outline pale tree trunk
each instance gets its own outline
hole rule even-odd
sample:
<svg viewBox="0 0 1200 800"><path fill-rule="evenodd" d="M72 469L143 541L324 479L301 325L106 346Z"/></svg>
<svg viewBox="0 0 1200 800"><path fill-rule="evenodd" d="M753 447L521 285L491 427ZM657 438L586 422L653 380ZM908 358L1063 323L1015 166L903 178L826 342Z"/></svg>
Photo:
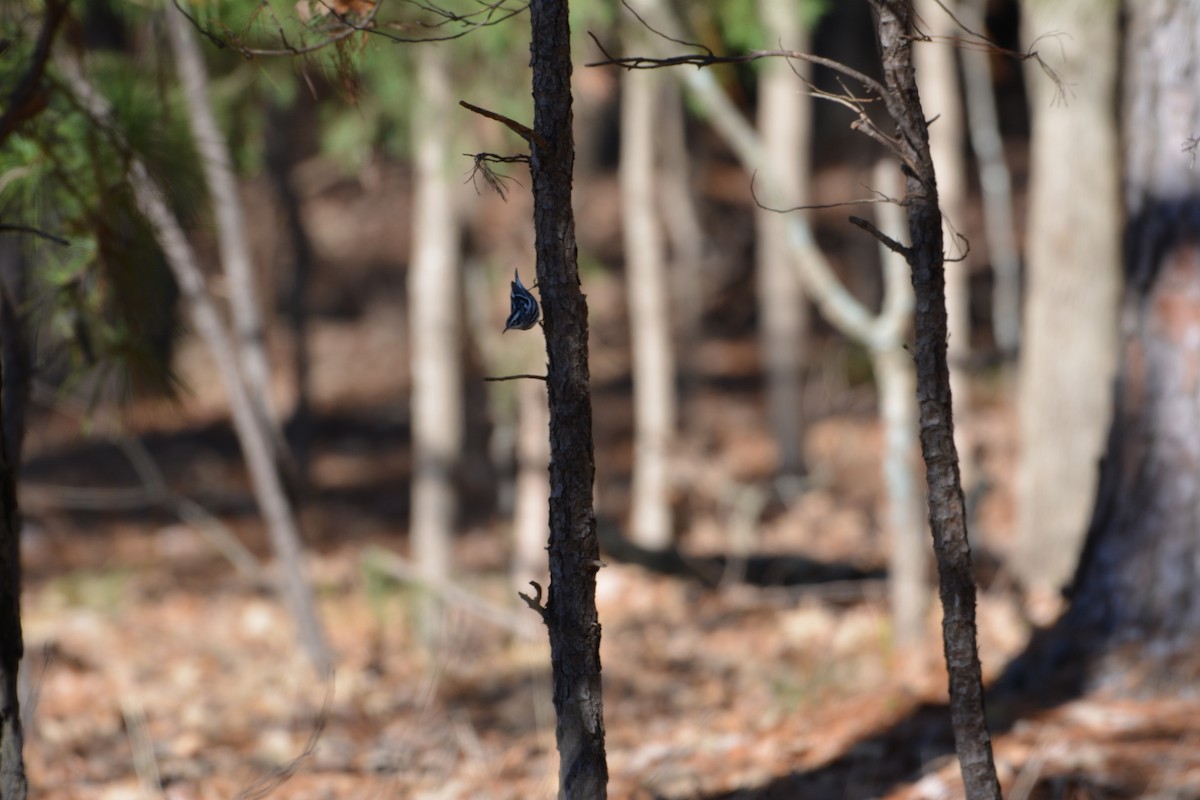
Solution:
<svg viewBox="0 0 1200 800"><path fill-rule="evenodd" d="M762 208L756 210L756 264L760 346L765 364L768 417L779 452L779 475L797 477L804 473L802 388L803 372L807 358L808 308L800 281L790 261L794 257L787 243L787 221L783 215ZM775 175L779 205L791 208L808 202L811 101L803 81L812 73L808 62L771 59L760 64L757 122L766 161ZM803 52L808 48L808 34L801 23L799 5L791 0L758 0L758 13L762 24L772 38L772 45Z"/></svg>
<svg viewBox="0 0 1200 800"><path fill-rule="evenodd" d="M533 380L521 380L517 392L516 453L516 472L513 513L513 580L519 589L526 590L531 580L544 582L546 570L546 546L549 534L546 511L550 493L547 472L550 456L548 440L549 424L546 388L544 382Z"/></svg>
<svg viewBox="0 0 1200 800"><path fill-rule="evenodd" d="M262 425L270 432L274 458L281 468L287 463L287 457L280 426L269 397L270 374L266 352L265 332L260 310L259 298L245 224L245 212L239 194L228 144L215 118L208 94L206 69L193 26L182 13L168 9L166 22L194 141L204 172L214 218L221 264L225 275L235 333L234 340L247 390Z"/></svg>
<svg viewBox="0 0 1200 800"><path fill-rule="evenodd" d="M1015 356L1019 344L1021 316L1020 301L1020 259L1013 216L1011 176L1004 153L990 63L991 54L977 47L960 47L958 51L962 65L970 141L978 163L987 250L993 276L992 321L993 338L999 351L1007 357ZM967 29L986 34L986 0L961 0L955 14Z"/></svg>
<svg viewBox="0 0 1200 800"><path fill-rule="evenodd" d="M966 252L966 245L960 237L965 220L966 168L964 152L965 132L955 47L944 38L959 36L961 32L952 18L939 5L938 0L916 0L915 7L921 30L934 38L933 42L918 42L913 50L923 107L931 120L929 127L930 148L937 175L939 203L943 217L944 241L948 257L957 259ZM969 389L965 368L970 352L969 273L967 260L946 261L944 270L948 329L948 354L955 421L956 447L960 455L964 486L974 484L973 458L969 426ZM942 0L952 11L956 4L950 0Z"/></svg>
<svg viewBox="0 0 1200 800"><path fill-rule="evenodd" d="M413 228L413 251L408 280L410 343L412 378L412 429L413 465L410 533L414 558L425 580L437 584L449 578L456 507L454 475L461 448L463 416L460 377L460 344L458 315L459 281L458 233L451 187L450 162L453 151L448 116L452 104L444 47L426 46L417 48L418 105L413 117L415 186ZM427 631L435 629L425 621Z"/></svg>
<svg viewBox="0 0 1200 800"><path fill-rule="evenodd" d="M882 475L885 492L885 516L890 539L888 584L895 646L906 668L920 668L918 644L922 641L930 596L928 581L928 528L923 519L921 490L916 479L914 460L917 450L916 378L911 356L905 347L911 326L914 299L909 266L904 257L880 245L880 253L884 282L884 300L878 323L880 335L870 344L884 439ZM907 241L903 209L891 203L877 206L876 216L879 229L897 241ZM900 195L898 164L891 160L880 160L873 171L872 188L892 198Z"/></svg>
<svg viewBox="0 0 1200 800"><path fill-rule="evenodd" d="M929 591L926 585L924 549L912 530L925 530L920 521L912 522L910 507L920 490L911 476L905 477L900 469L901 450L910 450L913 436L911 402L898 397L897 389L912 383L900 374L899 355L891 351L902 348L908 330L913 301L907 266L897 273L895 262L885 260L885 295L881 312L877 316L844 287L818 247L805 217L794 213L776 216L784 225L790 266L824 318L841 333L871 350L880 360L880 407L888 433L889 457L884 466L889 506L886 515L892 528L892 566L895 571L892 597L894 621L905 645L920 636L922 609L927 606ZM776 171L766 158L764 146L757 133L706 70L684 69L671 71L687 87L698 108L730 148L748 173L757 171L763 205L777 207L785 205L777 198ZM680 24L657 5L648 19L655 28L680 39ZM912 374L912 357L904 351L907 373ZM907 418L908 433L899 428ZM798 79L794 90L804 91Z"/></svg>
<svg viewBox="0 0 1200 800"><path fill-rule="evenodd" d="M701 221L691 181L692 163L686 136L687 115L681 87L674 79L661 83L656 137L658 160L657 183L659 208L670 247L669 270L672 318L675 324L675 351L678 355L677 370L680 376L681 410L686 409L688 393L695 388L701 367L698 361L705 290L705 261L708 251L708 236Z"/></svg>
<svg viewBox="0 0 1200 800"><path fill-rule="evenodd" d="M1200 516L1200 407L1196 401L1200 338L1200 175L1184 148L1200 130L1200 0L1140 0L1126 4L1125 55L1123 62L1125 227L1124 295L1119 309L1119 356L1113 417L1091 524L1075 580L1071 606L1055 632L1056 651L1068 657L1063 666L1082 668L1083 688L1114 684L1127 689L1169 691L1194 686L1200 669L1195 656L1200 637L1200 586L1195 579L1200 550L1196 521ZM1076 172L1076 198L1086 198L1091 177ZM1065 358L1072 358L1083 334L1071 333ZM1097 236L1099 231L1083 230L1083 236ZM1107 384L1102 375L1088 378Z"/></svg>
<svg viewBox="0 0 1200 800"><path fill-rule="evenodd" d="M164 254L188 306L195 329L210 350L227 391L234 428L245 457L252 484L273 547L280 561L282 594L297 624L299 638L317 672L324 676L332 667L332 660L304 568L299 530L273 457L272 440L242 378L234 343L207 288L197 258L161 187L151 177L142 160L131 156L127 176L138 206ZM77 62L63 60L60 64L82 106L108 129L112 130L110 106L83 75Z"/></svg>
<svg viewBox="0 0 1200 800"><path fill-rule="evenodd" d="M651 71L633 71L623 77L621 103L621 153L620 172L627 293L630 321L635 423L632 503L630 521L630 540L649 549L665 549L673 539L668 457L675 426L675 372L670 336L670 315L667 300L664 240L655 200L655 129L661 77Z"/></svg>
<svg viewBox="0 0 1200 800"><path fill-rule="evenodd" d="M1017 398L1022 462L1018 475L1017 546L1013 565L1025 588L1045 599L1053 597L1072 575L1086 530L1111 411L1110 383L1115 370L1121 250L1118 147L1115 110L1118 6L1109 0L1074 0L1070 2L1027 1L1023 4L1026 42L1055 29L1071 32L1044 49L1049 57L1065 56L1065 63L1050 62L1072 86L1070 103L1054 102L1059 88L1036 68L1029 73L1032 115L1030 205L1028 218L1025 326Z"/></svg>

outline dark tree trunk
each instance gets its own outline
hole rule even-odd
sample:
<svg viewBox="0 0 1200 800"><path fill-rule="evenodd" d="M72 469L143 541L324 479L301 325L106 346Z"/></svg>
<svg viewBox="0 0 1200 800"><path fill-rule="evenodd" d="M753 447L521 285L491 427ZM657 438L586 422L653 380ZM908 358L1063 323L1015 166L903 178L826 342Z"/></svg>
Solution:
<svg viewBox="0 0 1200 800"><path fill-rule="evenodd" d="M549 632L553 677L553 698L557 716L556 736L560 755L559 796L563 798L605 798L607 773L602 705L599 647L601 634L595 602L596 574L600 563L592 498L594 471L588 344L587 304L580 288L572 200L573 162L570 37L567 0L533 0L530 5L532 34L531 55L535 131L530 145L538 285L542 300L548 360L547 382L550 408L551 484L549 561L551 580L544 616Z"/></svg>
<svg viewBox="0 0 1200 800"><path fill-rule="evenodd" d="M272 183L284 214L285 228L290 245L292 268L287 301L288 315L293 341L293 367L296 401L288 427L290 448L301 485L306 486L309 480L312 430L310 395L307 292L314 261L314 250L302 217L300 200L289 176L294 157L290 151L291 127L297 121L292 109L273 102L269 107L267 117L266 162Z"/></svg>
<svg viewBox="0 0 1200 800"><path fill-rule="evenodd" d="M1077 572L1069 611L1055 632L1059 656L1068 652L1084 665L1080 680L1091 686L1118 678L1130 689L1193 682L1200 674L1195 648L1200 638L1200 407L1196 401L1200 376L1200 174L1182 147L1200 132L1200 56L1191 41L1200 25L1200 0L1139 0L1127 3L1125 115L1126 165L1125 293L1121 308L1120 363L1114 396L1114 415L1093 518Z"/></svg>
<svg viewBox="0 0 1200 800"><path fill-rule="evenodd" d="M929 149L928 128L917 91L909 32L913 13L911 0L872 0L878 14L877 29L886 88L885 104L897 127L896 138L906 177L904 204L908 214L911 245L907 251L915 294L914 355L917 377L921 445L929 494L929 515L939 573L945 655L948 670L951 717L967 798L1001 798L984 711L981 669L976 646L975 609L976 589L973 577L958 454L955 446L947 352L947 324L942 227L935 174Z"/></svg>
<svg viewBox="0 0 1200 800"><path fill-rule="evenodd" d="M23 739L18 690L18 670L24 652L20 612L21 571L20 566L19 519L16 501L16 478L23 421L24 398L22 388L28 377L20 374L25 360L19 321L10 294L4 290L0 299L0 333L3 337L3 354L0 358L0 800L24 800L28 792L23 762ZM9 256L20 259L19 247L9 242L3 246ZM14 379L10 385L10 371Z"/></svg>

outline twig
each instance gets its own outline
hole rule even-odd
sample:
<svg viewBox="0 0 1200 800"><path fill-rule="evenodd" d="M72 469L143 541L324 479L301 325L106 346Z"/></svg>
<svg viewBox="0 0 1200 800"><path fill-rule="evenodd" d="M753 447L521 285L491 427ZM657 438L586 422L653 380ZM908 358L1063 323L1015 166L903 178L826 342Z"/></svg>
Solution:
<svg viewBox="0 0 1200 800"><path fill-rule="evenodd" d="M483 620L518 634L526 635L531 633L530 627L525 618L517 616L509 610L494 604L448 580L431 580L422 575L419 569L401 557L385 550L374 548L365 554L363 561L368 568L376 569L397 580L416 585L423 589L434 593L450 604L456 605Z"/></svg>
<svg viewBox="0 0 1200 800"><path fill-rule="evenodd" d="M32 226L18 224L0 223L0 233L8 232L15 233L24 233L34 235L48 240L63 246L70 246L70 241L64 238Z"/></svg>
<svg viewBox="0 0 1200 800"><path fill-rule="evenodd" d="M525 602L527 606L539 614L543 621L546 621L547 609L541 603L543 592L542 586L536 581L529 582L535 591L533 598L523 592L518 592L518 596Z"/></svg>
<svg viewBox="0 0 1200 800"><path fill-rule="evenodd" d="M908 260L911 256L911 250L885 234L877 228L874 224L867 220L856 216L851 216L848 218L850 223L864 230L874 237L887 248Z"/></svg>
<svg viewBox="0 0 1200 800"><path fill-rule="evenodd" d="M510 380L531 379L546 381L548 377L544 375L528 374L516 374L507 376L485 376L482 380L489 382L506 381Z"/></svg>
<svg viewBox="0 0 1200 800"><path fill-rule="evenodd" d="M751 176L750 189L752 198L756 206L762 210L784 214L799 211L837 208L858 205L868 205L880 203L888 203L901 204L895 199L881 194L878 198L857 199L831 203L799 205L787 208L778 208L765 205L758 198L755 187L755 183L758 173L756 169Z"/></svg>
<svg viewBox="0 0 1200 800"><path fill-rule="evenodd" d="M313 754L330 716L335 686L333 670L331 668L325 676L326 689L321 709L315 720L308 739L302 751L291 761L276 768L237 795L235 800L260 800L268 796L294 775L301 764Z"/></svg>
<svg viewBox="0 0 1200 800"><path fill-rule="evenodd" d="M484 117L500 122L517 134L532 146L536 144L543 147L547 144L534 130L505 116L474 105L465 101L460 100L459 105Z"/></svg>

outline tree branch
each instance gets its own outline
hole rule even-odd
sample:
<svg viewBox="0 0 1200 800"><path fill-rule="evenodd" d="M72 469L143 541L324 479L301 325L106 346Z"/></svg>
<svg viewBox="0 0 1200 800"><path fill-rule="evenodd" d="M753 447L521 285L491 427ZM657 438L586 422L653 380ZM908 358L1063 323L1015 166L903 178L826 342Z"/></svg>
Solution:
<svg viewBox="0 0 1200 800"><path fill-rule="evenodd" d="M55 36L64 18L70 0L45 0L45 14L29 66L17 81L15 87L6 100L4 111L0 116L0 145L16 130L19 124L39 113L46 106L46 99L39 89Z"/></svg>

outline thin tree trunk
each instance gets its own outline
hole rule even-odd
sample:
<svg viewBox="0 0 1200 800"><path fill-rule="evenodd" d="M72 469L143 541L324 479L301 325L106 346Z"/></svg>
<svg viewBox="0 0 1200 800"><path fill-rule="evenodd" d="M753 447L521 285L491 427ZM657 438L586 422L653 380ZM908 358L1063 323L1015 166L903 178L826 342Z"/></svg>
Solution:
<svg viewBox="0 0 1200 800"><path fill-rule="evenodd" d="M263 424L239 370L235 346L206 287L195 255L160 186L151 178L143 162L135 156L130 158L127 177L138 204L171 268L189 309L197 332L209 348L226 387L234 427L246 461L252 485L282 571L281 590L296 623L300 641L318 673L325 675L332 668L332 660L315 605L313 595L304 573L303 554L298 527L274 461L270 434ZM108 103L84 77L77 62L63 60L61 64L71 87L85 109L108 129L112 128Z"/></svg>
<svg viewBox="0 0 1200 800"><path fill-rule="evenodd" d="M897 142L907 169L905 198L911 243L908 249L916 304L914 358L916 364L921 445L929 494L929 515L939 573L945 656L948 670L951 720L967 797L971 800L999 800L1000 793L985 716L981 667L977 651L975 617L976 589L971 569L965 505L955 444L949 367L947 361L947 319L942 225L936 176L929 145L929 130L917 88L910 34L913 12L911 0L871 0L878 14L877 27L886 89L884 102L898 129Z"/></svg>
<svg viewBox="0 0 1200 800"><path fill-rule="evenodd" d="M1019 344L1021 318L1020 297L1020 256L1016 240L1010 172L1005 157L998 116L990 62L991 55L981 48L962 47L958 49L962 67L969 136L978 165L987 252L994 278L992 297L992 327L995 344L1002 354L1010 357L1016 355ZM982 33L986 32L986 0L961 0L957 7L957 16L965 28Z"/></svg>
<svg viewBox="0 0 1200 800"><path fill-rule="evenodd" d="M514 494L513 525L514 552L512 565L514 581L520 589L526 588L531 580L543 581L546 570L545 556L548 531L546 512L550 495L547 473L550 457L548 439L549 427L546 386L538 380L522 381L517 391L516 454L516 474ZM544 357L537 360L543 363Z"/></svg>
<svg viewBox="0 0 1200 800"><path fill-rule="evenodd" d="M964 255L967 247L959 237L965 218L966 175L964 125L955 47L946 41L961 33L954 20L939 4L945 2L953 8L953 0L917 0L915 9L923 31L934 37L934 41L919 43L914 50L914 60L922 95L922 103L933 119L928 127L930 148L938 179L938 206L942 214L943 242L957 258ZM966 485L974 484L973 458L968 426L969 388L965 369L970 352L969 283L969 260L957 260L944 264L948 340L947 345L955 419L955 438Z"/></svg>
<svg viewBox="0 0 1200 800"><path fill-rule="evenodd" d="M1119 7L1108 0L1065 3L1024 2L1026 42L1054 29L1072 31L1050 50L1065 57L1065 64L1055 66L1073 86L1070 104L1055 103L1056 86L1039 71L1030 74L1032 126L1025 332L1017 400L1022 458L1017 484L1017 543L1014 566L1023 585L1035 595L1054 598L1073 574L1086 531L1111 414L1110 384L1117 362L1117 318L1120 290L1120 169L1115 115ZM1070 342L1070 357L1064 357L1063 342Z"/></svg>
<svg viewBox="0 0 1200 800"><path fill-rule="evenodd" d="M788 218L805 212L785 216L760 207L756 212L756 268L760 342L765 368L768 419L779 450L778 473L784 477L804 475L802 383L808 348L808 303L791 261L794 256L788 245ZM759 76L758 125L765 159L775 177L778 206L793 207L808 203L811 101L803 83L812 72L809 63L772 59L760 65ZM764 28L784 47L802 52L808 49L808 35L800 21L800 7L790 0L758 0L758 14Z"/></svg>
<svg viewBox="0 0 1200 800"><path fill-rule="evenodd" d="M921 492L914 475L914 457L917 446L916 378L910 354L905 350L905 340L911 325L914 299L908 262L900 255L880 245L880 254L884 277L884 302L879 321L881 333L870 346L884 437L884 451L881 464L885 497L885 512L890 536L888 584L895 646L908 666L919 666L910 657L923 636L930 597L927 563L927 527L921 515ZM880 204L876 212L878 228L899 241L906 240L903 210L895 204ZM887 158L878 162L873 172L872 188L891 197L899 195L897 163Z"/></svg>
<svg viewBox="0 0 1200 800"><path fill-rule="evenodd" d="M274 459L282 470L287 461L280 425L271 405L269 395L270 376L258 293L245 225L245 213L238 191L229 147L214 115L208 95L206 67L192 25L183 14L168 8L166 21L194 140L204 171L214 217L221 263L226 278L235 333L233 338L246 386L255 412L270 435Z"/></svg>
<svg viewBox="0 0 1200 800"><path fill-rule="evenodd" d="M0 241L0 401L0 800L24 800L28 792L23 759L23 728L19 697L20 691L19 670L23 652L23 636L20 612L21 577L20 548L21 521L16 492L25 427L25 414L30 383L30 354L21 310L26 296L27 257L21 244L13 237L2 237Z"/></svg>
<svg viewBox="0 0 1200 800"><path fill-rule="evenodd" d="M461 448L463 422L458 309L459 291L458 235L449 172L452 151L448 115L452 103L444 48L428 46L417 48L418 111L412 116L415 154L415 185L413 229L413 254L409 272L409 322L411 347L413 476L410 533L414 559L426 580L433 583L446 582L450 573L453 530L457 508L454 475ZM421 623L427 633L436 629L429 619ZM426 613L436 615L436 608L426 608Z"/></svg>
<svg viewBox="0 0 1200 800"><path fill-rule="evenodd" d="M570 29L567 0L532 0L530 4L534 133L531 144L531 167L538 280L543 307L548 360L547 379L550 414L551 482L549 563L551 578L549 597L543 612L550 640L557 741L560 756L559 797L589 800L606 797L608 772L606 761L599 645L601 632L595 602L596 572L601 567L592 499L595 469L589 377L587 304L580 289L572 201L573 162Z"/></svg>
<svg viewBox="0 0 1200 800"><path fill-rule="evenodd" d="M0 800L25 800L28 788L23 759L23 733L19 699L19 667L24 653L20 598L21 591L20 526L16 489L20 442L10 442L10 431L14 426L11 415L22 410L20 406L13 406L14 392L10 385L9 375L18 371L11 358L12 348L7 335L4 342L5 351L0 363ZM0 246L19 259L18 245L7 242ZM3 298L6 316L10 313L8 291ZM6 325L5 332L11 334L13 330Z"/></svg>
<svg viewBox="0 0 1200 800"><path fill-rule="evenodd" d="M669 79L660 86L660 106L657 118L657 156L660 166L657 183L658 207L670 247L669 268L672 314L676 332L674 345L678 360L680 411L686 410L688 396L695 389L701 367L698 362L705 289L705 264L708 236L701 222L691 181L692 172L686 132L687 114L680 85Z"/></svg>
<svg viewBox="0 0 1200 800"><path fill-rule="evenodd" d="M655 197L655 129L661 77L652 71L633 71L623 77L621 103L621 147L620 176L627 290L630 320L635 423L632 503L630 521L630 537L637 545L650 549L665 549L673 539L669 473L669 451L675 427L674 362L670 338L670 320L666 287L665 250Z"/></svg>

